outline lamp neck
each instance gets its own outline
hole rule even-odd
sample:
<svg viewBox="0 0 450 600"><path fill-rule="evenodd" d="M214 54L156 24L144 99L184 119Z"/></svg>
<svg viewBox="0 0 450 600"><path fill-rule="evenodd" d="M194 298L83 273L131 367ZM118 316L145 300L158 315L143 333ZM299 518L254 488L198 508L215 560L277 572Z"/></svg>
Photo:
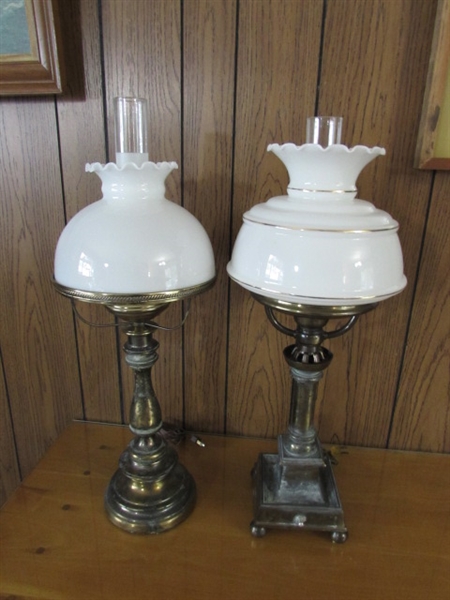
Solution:
<svg viewBox="0 0 450 600"><path fill-rule="evenodd" d="M164 162L160 163L146 162L139 166L130 161L122 166L112 163L105 164L95 163L86 165L86 171L95 173L101 178L103 198L107 201L122 202L155 201L165 201L165 181L170 172L178 167L175 162Z"/></svg>

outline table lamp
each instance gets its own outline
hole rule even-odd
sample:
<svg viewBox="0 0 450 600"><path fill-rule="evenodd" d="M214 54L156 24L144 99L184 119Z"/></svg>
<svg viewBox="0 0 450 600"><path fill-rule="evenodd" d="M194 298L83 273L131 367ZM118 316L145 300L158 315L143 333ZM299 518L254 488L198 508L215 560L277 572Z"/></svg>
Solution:
<svg viewBox="0 0 450 600"><path fill-rule="evenodd" d="M350 148L341 144L342 117L309 117L307 121L307 143L300 146L290 143L282 145L272 144L267 147L286 165L290 179L286 195L273 198L252 208L243 215L243 224L238 234L227 269L230 278L250 292L264 307L271 324L279 331L294 338L294 343L284 350L284 357L290 369L292 384L289 422L286 432L278 436L278 454L260 454L253 471L254 513L251 529L253 536L264 536L267 528L306 529L330 532L333 542L345 542L348 533L329 455L322 447L314 426L314 410L319 382L332 359L332 353L322 345L322 341L348 332L360 315L372 309L380 302L400 292L406 285L401 248L397 234L398 224L392 217L369 202L357 198L356 180L363 168L376 157L385 154L384 148L359 146ZM295 328L286 327L275 312L288 314L295 320ZM329 320L346 318L345 325L331 331L325 328Z"/></svg>
<svg viewBox="0 0 450 600"><path fill-rule="evenodd" d="M87 206L71 219L60 236L55 253L54 284L58 291L73 300L102 304L116 317L128 336L124 348L127 363L135 372L135 385L131 408L129 425L134 437L120 458L118 469L111 479L105 495L105 507L110 520L119 527L131 533L159 533L172 528L186 518L194 507L196 494L195 482L184 466L179 463L176 451L161 435L162 421L161 409L151 381L151 370L158 357L158 343L153 337L154 330L160 328L154 319L172 303L202 293L213 284L215 277L214 256L208 235L195 217L182 207L165 198L165 179L178 165L174 162L148 162L146 99L131 97L114 98L115 116L116 162L86 164L86 171L97 174L102 181L103 198Z"/></svg>

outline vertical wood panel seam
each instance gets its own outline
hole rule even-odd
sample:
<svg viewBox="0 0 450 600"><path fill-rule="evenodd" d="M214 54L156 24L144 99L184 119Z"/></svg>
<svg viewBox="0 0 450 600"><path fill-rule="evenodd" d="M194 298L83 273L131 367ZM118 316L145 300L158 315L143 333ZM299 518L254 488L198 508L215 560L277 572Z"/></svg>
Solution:
<svg viewBox="0 0 450 600"><path fill-rule="evenodd" d="M57 146L59 165L61 197L63 208L64 222L66 225L68 220L67 215L66 199L62 156L62 149L58 108L58 100L56 96L54 96L55 125L57 138ZM75 344L75 348L77 363L77 368L83 420L86 420L85 396L84 391L82 372L80 356L80 348L78 340L77 319L75 311L72 309L72 315L73 333ZM71 300L71 306L73 309L73 300Z"/></svg>
<svg viewBox="0 0 450 600"><path fill-rule="evenodd" d="M180 20L180 163L180 177L181 183L180 198L181 206L184 206L185 201L184 194L185 180L184 182L185 168L185 138L184 134L185 118L184 100L185 82L184 72L185 68L184 43L184 0L179 0ZM181 331L185 331L183 327Z"/></svg>
<svg viewBox="0 0 450 600"><path fill-rule="evenodd" d="M185 201L185 137L184 133L185 121L185 109L184 104L185 82L184 74L185 64L184 39L184 0L179 0L180 22L180 163L180 179L181 183L180 196L180 202L182 207L184 207ZM182 423L183 429L186 425L186 358L185 328L181 327L181 340L182 350L181 373L182 407ZM186 307L185 302L182 300L182 311L185 315Z"/></svg>
<svg viewBox="0 0 450 600"><path fill-rule="evenodd" d="M327 11L327 0L323 0L321 31L320 46L319 50L318 65L317 79L316 86L316 95L314 111L314 115L317 116L319 104L320 96L320 87L321 83L322 67L323 51L325 39L325 30Z"/></svg>
<svg viewBox="0 0 450 600"><path fill-rule="evenodd" d="M18 449L18 445L13 416L11 405L9 392L8 387L8 383L4 363L2 356L1 346L0 348L0 362L2 370L2 375L4 383L7 403L7 408L10 420L11 425L14 448L15 457L20 481L22 481L23 477L21 465L19 457Z"/></svg>
<svg viewBox="0 0 450 600"><path fill-rule="evenodd" d="M60 126L57 106L58 104L56 96L54 96L55 125L57 137L57 146L59 165L60 180L61 186L62 200L64 220L64 223L67 224L68 218L67 219L66 199L65 194L64 175L62 165L62 152L61 143Z"/></svg>
<svg viewBox="0 0 450 600"><path fill-rule="evenodd" d="M398 399L404 364L406 355L406 351L411 325L413 313L422 264L425 242L427 235L428 224L431 207L436 171L433 171L431 181L427 206L418 257L416 270L413 282L413 291L412 291L408 317L403 343L402 352L396 382L394 398L386 441L386 448L390 448L391 437Z"/></svg>
<svg viewBox="0 0 450 600"><path fill-rule="evenodd" d="M99 30L100 65L102 88L102 94L104 130L105 158L108 163L111 159L109 152L109 136L107 118L108 110L107 112L106 82L105 59L103 21L102 0L97 0L97 6ZM124 394L123 383L123 379L121 365L121 349L120 330L117 317L114 320L116 325L115 332L116 356L116 366L118 379L119 391L120 412L122 424L126 423Z"/></svg>
<svg viewBox="0 0 450 600"><path fill-rule="evenodd" d="M105 146L106 161L110 162L109 149L109 136L107 122L107 109L106 86L105 59L104 40L102 6L102 0L98 0L97 5L98 11L99 33L100 62L102 82L102 91L103 111Z"/></svg>
<svg viewBox="0 0 450 600"><path fill-rule="evenodd" d="M236 152L236 126L238 71L239 30L240 0L236 0L235 28L234 59L233 103L231 153L230 196L228 250L228 259L231 259L232 248L233 224L233 214L234 192ZM230 337L230 318L231 296L231 285L230 278L227 276L227 316L226 339L226 346L225 367L226 371L224 397L223 434L227 434L227 414L228 402L229 380L229 359Z"/></svg>

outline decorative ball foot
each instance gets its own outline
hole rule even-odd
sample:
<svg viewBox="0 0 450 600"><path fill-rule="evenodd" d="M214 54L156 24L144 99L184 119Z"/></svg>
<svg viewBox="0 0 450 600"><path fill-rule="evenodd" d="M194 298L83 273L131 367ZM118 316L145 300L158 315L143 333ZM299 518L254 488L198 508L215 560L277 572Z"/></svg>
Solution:
<svg viewBox="0 0 450 600"><path fill-rule="evenodd" d="M340 532L336 531L331 534L332 543L336 543L341 544L347 541L348 534L345 530L345 532Z"/></svg>
<svg viewBox="0 0 450 600"><path fill-rule="evenodd" d="M251 534L255 537L264 537L266 534L266 530L263 526L256 525L254 521L252 521L250 525Z"/></svg>

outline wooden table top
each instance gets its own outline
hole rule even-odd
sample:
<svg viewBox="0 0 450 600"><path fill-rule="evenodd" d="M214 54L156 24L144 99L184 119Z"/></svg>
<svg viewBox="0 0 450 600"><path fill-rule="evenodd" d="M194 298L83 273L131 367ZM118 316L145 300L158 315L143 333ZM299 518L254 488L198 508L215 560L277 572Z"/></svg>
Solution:
<svg viewBox="0 0 450 600"><path fill-rule="evenodd" d="M195 477L199 497L193 514L177 528L159 535L130 535L110 524L103 510L103 493L131 436L127 428L75 422L67 429L0 512L0 599L117 600L157 598L163 600L226 600L307 598L311 600L395 600L448 600L450 596L450 456L354 448L341 455L334 470L350 535L346 544L332 544L328 533L270 530L264 538L253 538L248 527L252 517L252 493L250 472L259 452L275 452L275 441L204 435L204 449L188 441L178 445L180 459Z"/></svg>

